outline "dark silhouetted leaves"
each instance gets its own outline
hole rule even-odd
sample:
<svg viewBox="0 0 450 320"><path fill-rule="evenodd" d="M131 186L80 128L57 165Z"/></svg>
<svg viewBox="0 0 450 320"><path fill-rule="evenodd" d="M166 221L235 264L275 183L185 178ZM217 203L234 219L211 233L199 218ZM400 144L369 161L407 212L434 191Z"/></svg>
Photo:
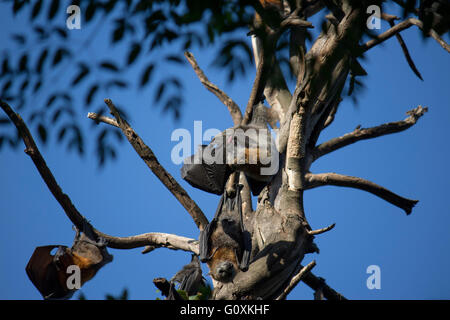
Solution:
<svg viewBox="0 0 450 320"><path fill-rule="evenodd" d="M179 64L183 64L185 63L185 59L184 61L180 56L176 55L169 55L167 56L166 56L165 60L168 61Z"/></svg>
<svg viewBox="0 0 450 320"><path fill-rule="evenodd" d="M1 92L2 96L6 94L11 87L12 85L12 81L11 79L7 81L6 81L3 86Z"/></svg>
<svg viewBox="0 0 450 320"><path fill-rule="evenodd" d="M65 39L69 36L68 35L66 29L58 27L56 27L52 30L57 34L62 38Z"/></svg>
<svg viewBox="0 0 450 320"><path fill-rule="evenodd" d="M52 20L54 18L58 11L60 2L59 0L52 0L48 11L48 15L47 16L48 20Z"/></svg>
<svg viewBox="0 0 450 320"><path fill-rule="evenodd" d="M94 16L95 15L98 4L94 1L90 1L85 11L85 22L89 22Z"/></svg>
<svg viewBox="0 0 450 320"><path fill-rule="evenodd" d="M14 15L18 13L23 7L24 5L27 1L25 0L14 0L13 7L13 13Z"/></svg>
<svg viewBox="0 0 450 320"><path fill-rule="evenodd" d="M129 53L128 52L127 64L130 65L135 61L141 51L141 45L138 43L134 43L131 47Z"/></svg>
<svg viewBox="0 0 450 320"><path fill-rule="evenodd" d="M91 86L86 96L85 101L86 106L91 104L92 101L95 94L98 90L99 89L99 85L96 84Z"/></svg>
<svg viewBox="0 0 450 320"><path fill-rule="evenodd" d="M81 64L79 65L80 69L78 73L74 78L72 81L72 85L75 86L81 82L89 73L90 71L89 67L84 64Z"/></svg>
<svg viewBox="0 0 450 320"><path fill-rule="evenodd" d="M63 114L67 114L71 117L74 117L75 115L74 110L73 112L72 108L66 107L62 107L57 109L56 109L51 119L53 125L54 124L55 124Z"/></svg>
<svg viewBox="0 0 450 320"><path fill-rule="evenodd" d="M32 20L34 20L39 14L41 10L42 6L42 0L37 0L36 2L35 0L30 18Z"/></svg>
<svg viewBox="0 0 450 320"><path fill-rule="evenodd" d="M115 72L118 72L119 70L119 69L114 62L110 61L104 61L98 66L103 69Z"/></svg>
<svg viewBox="0 0 450 320"><path fill-rule="evenodd" d="M109 89L114 87L123 88L127 88L128 86L129 85L125 82L120 80L111 80L106 84L106 88Z"/></svg>
<svg viewBox="0 0 450 320"><path fill-rule="evenodd" d="M24 45L26 41L26 40L25 36L21 34L13 34L11 37L12 39L20 45Z"/></svg>
<svg viewBox="0 0 450 320"><path fill-rule="evenodd" d="M23 54L19 61L19 63L18 68L19 72L26 72L28 68L28 56L25 52L25 54Z"/></svg>
<svg viewBox="0 0 450 320"><path fill-rule="evenodd" d="M125 23L123 19L118 19L120 20L116 20L116 27L113 32L111 42L114 43L115 43L121 40L123 37L125 33Z"/></svg>
<svg viewBox="0 0 450 320"><path fill-rule="evenodd" d="M37 128L38 135L42 143L45 144L47 141L47 131L43 124L39 124Z"/></svg>
<svg viewBox="0 0 450 320"><path fill-rule="evenodd" d="M5 75L11 73L11 69L9 65L9 62L8 57L4 57L2 64L2 75Z"/></svg>
<svg viewBox="0 0 450 320"><path fill-rule="evenodd" d="M42 71L43 66L46 59L48 55L48 50L49 49L45 48L40 55L36 65L36 72L41 73Z"/></svg>
<svg viewBox="0 0 450 320"><path fill-rule="evenodd" d="M141 87L145 86L148 82L152 73L152 72L154 69L154 64L152 63L150 63L145 69L141 76L140 84L140 88Z"/></svg>
<svg viewBox="0 0 450 320"><path fill-rule="evenodd" d="M2 126L10 124L10 120L8 118L4 117L0 117L0 126Z"/></svg>
<svg viewBox="0 0 450 320"><path fill-rule="evenodd" d="M41 88L42 84L42 80L39 79L35 84L33 88L33 93L35 93Z"/></svg>
<svg viewBox="0 0 450 320"><path fill-rule="evenodd" d="M55 66L61 62L63 58L67 56L68 57L71 55L69 51L67 49L63 48L59 48L55 53L53 58L52 65Z"/></svg>

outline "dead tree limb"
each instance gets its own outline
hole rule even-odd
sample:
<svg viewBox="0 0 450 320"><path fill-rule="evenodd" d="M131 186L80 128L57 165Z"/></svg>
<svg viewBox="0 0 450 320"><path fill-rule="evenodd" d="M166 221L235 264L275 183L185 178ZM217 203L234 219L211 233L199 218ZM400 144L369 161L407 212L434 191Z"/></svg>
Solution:
<svg viewBox="0 0 450 320"><path fill-rule="evenodd" d="M364 45L360 46L360 52L362 53L367 51L379 44L387 40L393 36L410 27L414 25L423 30L423 24L420 20L413 18L409 18L397 24L389 29L383 33L365 43ZM450 53L450 45L445 42L439 35L437 32L432 29L429 30L429 35L438 42L440 46Z"/></svg>
<svg viewBox="0 0 450 320"><path fill-rule="evenodd" d="M418 200L413 200L402 197L392 192L391 191L372 182L358 177L347 176L341 174L331 173L313 174L309 173L305 175L306 184L306 188L309 189L321 186L328 186L326 185L338 186L354 188L369 192L398 207L404 210L408 216L411 212L413 207L417 204Z"/></svg>
<svg viewBox="0 0 450 320"><path fill-rule="evenodd" d="M242 120L242 113L238 105L224 92L211 82L209 80L199 66L193 54L189 52L185 52L185 56L188 61L191 65L197 76L206 89L214 94L228 109L232 118L234 125L240 124Z"/></svg>
<svg viewBox="0 0 450 320"><path fill-rule="evenodd" d="M336 150L362 140L370 139L389 134L401 132L411 127L428 111L427 107L418 106L418 107L407 112L408 116L405 120L383 124L382 125L369 128L358 128L353 131L340 137L334 138L317 146L312 153L314 161L320 157L330 153Z"/></svg>
<svg viewBox="0 0 450 320"><path fill-rule="evenodd" d="M149 245L157 248L164 247L176 250L182 250L199 254L198 243L196 240L175 235L160 233L149 233L127 237L114 237L101 232L95 229L89 222L78 210L72 202L69 196L63 192L41 154L28 128L23 120L7 103L0 101L1 107L16 127L26 147L25 152L30 157L47 186L54 197L58 202L71 222L80 230L86 230L87 227L98 237L105 239L108 247L118 249L130 249Z"/></svg>
<svg viewBox="0 0 450 320"><path fill-rule="evenodd" d="M328 300L347 300L344 296L336 291L326 284L325 279L315 276L312 272L308 272L302 277L302 281L312 289L316 292L317 291L321 291L324 297Z"/></svg>
<svg viewBox="0 0 450 320"><path fill-rule="evenodd" d="M284 300L287 296L297 285L302 279L305 275L307 273L311 271L314 267L316 264L315 260L311 262L306 266L302 268L301 269L299 273L294 276L291 280L289 284L283 292L278 296L276 300Z"/></svg>
<svg viewBox="0 0 450 320"><path fill-rule="evenodd" d="M208 225L208 221L205 215L184 189L165 169L159 162L153 152L143 141L125 120L121 118L120 114L110 99L105 99L105 102L109 108L113 116L114 116L119 127L130 143L138 154L151 170L176 198L188 212L191 216L199 229L202 230Z"/></svg>

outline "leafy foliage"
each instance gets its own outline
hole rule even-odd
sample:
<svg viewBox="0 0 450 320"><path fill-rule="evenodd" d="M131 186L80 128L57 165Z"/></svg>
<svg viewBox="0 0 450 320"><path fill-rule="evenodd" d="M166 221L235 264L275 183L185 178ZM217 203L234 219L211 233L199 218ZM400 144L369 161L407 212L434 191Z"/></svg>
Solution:
<svg viewBox="0 0 450 320"><path fill-rule="evenodd" d="M3 7L10 6L13 15L24 14L30 21L25 32L14 32L11 37L13 45L5 50L0 58L0 98L14 105L21 113L27 122L32 123L42 144L46 144L55 136L55 142L67 144L68 150L74 150L80 155L84 154L86 135L96 134L96 154L100 165L116 157L115 146L108 141L109 131L93 125L93 132L84 132L75 119L83 117L80 104L90 108L101 97L105 97L108 90L130 90L134 86L153 94L153 104L177 119L181 116L184 97L184 83L175 70L186 65L183 55L184 50L220 43L217 53L217 67L226 67L230 81L239 75L243 75L251 63L251 51L247 42L231 37L236 30L243 29L242 35L246 33L254 11L250 9L248 0L219 1L195 0L129 0L125 1L111 0L82 0L67 2L56 0L47 1L37 0L4 0ZM101 25L108 31L111 45L126 47L125 56L90 56L77 54L78 46L72 45L74 35L63 24L67 20L66 8L70 5L78 5L81 10L82 28L91 29L93 33L86 32L86 38L82 42L82 48L89 46L92 37L98 32ZM0 148L5 145L14 146L19 145L11 126L0 124ZM153 74L169 64L174 72L154 82ZM131 67L140 69L135 80L125 75ZM80 100L73 95L72 88L84 91ZM164 58L157 60L148 58L148 52ZM72 74L66 82L60 80L63 74ZM102 113L105 109L101 107L96 111Z"/></svg>

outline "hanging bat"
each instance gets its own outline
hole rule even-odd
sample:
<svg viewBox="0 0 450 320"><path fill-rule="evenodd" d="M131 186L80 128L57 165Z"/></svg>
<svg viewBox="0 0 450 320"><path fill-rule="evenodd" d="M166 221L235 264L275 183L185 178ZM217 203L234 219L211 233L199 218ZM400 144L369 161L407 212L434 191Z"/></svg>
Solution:
<svg viewBox="0 0 450 320"><path fill-rule="evenodd" d="M242 214L242 206L240 192L242 185L236 185L236 192L230 195L225 191L220 200L217 210L213 219L204 230L200 232L199 243L200 241L200 260L207 263L211 271L211 276L216 280L223 282L230 282L237 270L246 271L248 268L251 250L251 242L250 233L244 229Z"/></svg>
<svg viewBox="0 0 450 320"><path fill-rule="evenodd" d="M199 259L197 255L193 254L192 258L190 263L186 265L172 277L171 282L176 282L180 284L178 289L187 292L188 296L192 296L197 294L200 287L206 285L202 275L202 271Z"/></svg>
<svg viewBox="0 0 450 320"><path fill-rule="evenodd" d="M88 237L84 232L82 234L77 229L73 246L70 248L60 245L53 245L37 247L30 259L26 267L26 272L29 278L45 299L69 299L78 288L69 288L68 281L72 274L70 266L77 266L80 271L80 286L94 277L98 270L107 263L111 262L113 257L107 252L105 240L101 238L95 241ZM56 254L52 255L51 252L57 248Z"/></svg>
<svg viewBox="0 0 450 320"><path fill-rule="evenodd" d="M270 132L267 125L266 111L263 104L260 103L254 107L251 122L247 125L239 125L228 129L215 137L209 145L201 146L199 152L186 160L181 170L182 177L193 186L205 191L217 194L223 194L226 182L232 173L238 171L244 172L246 176L253 195L258 195L271 179L277 170L277 152ZM272 168L276 170L269 170Z"/></svg>

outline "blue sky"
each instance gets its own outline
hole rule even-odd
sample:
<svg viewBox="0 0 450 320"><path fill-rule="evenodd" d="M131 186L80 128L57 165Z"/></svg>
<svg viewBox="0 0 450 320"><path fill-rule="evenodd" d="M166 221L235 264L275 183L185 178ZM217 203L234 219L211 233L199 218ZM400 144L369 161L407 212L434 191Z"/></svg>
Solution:
<svg viewBox="0 0 450 320"><path fill-rule="evenodd" d="M333 124L321 135L320 142L351 131L359 124L366 127L406 118L405 112L420 105L429 107L429 112L414 126L405 132L358 143L326 156L313 165L312 171L318 173L330 171L369 179L405 197L421 200L408 217L401 210L368 193L344 188L326 187L308 191L305 198L306 215L313 228L320 228L335 222L334 230L316 238L321 253L306 256L303 263L316 259L315 274L325 278L328 284L350 299L450 299L450 258L448 226L450 219L448 164L450 160L450 112L448 94L450 79L450 56L433 40L423 41L417 29L411 28L402 34L425 81L420 81L409 68L395 39L370 51L362 63L369 74L365 82L367 89L361 94L359 106L355 107L349 99L344 100ZM166 232L197 238L198 231L189 215L149 170L127 142L118 146L119 158L99 170L94 153L94 143L87 132L87 156L81 158L55 143L56 137L52 136L47 146L41 146L41 151L63 190L69 195L76 206L99 230L112 235L125 236L149 232ZM71 245L74 235L68 219L41 179L31 160L22 151L22 147L17 150L3 148L0 152L0 299L41 299L40 295L26 276L25 267L35 247L50 244ZM133 89L123 92L112 91L96 96L95 107L106 97L126 107L133 127L153 150L162 164L180 182L209 218L213 216L219 197L193 188L180 178L180 166L172 163L170 153L176 143L170 140L172 131L179 127L193 131L194 120L202 120L203 129L216 128L222 130L233 125L227 109L210 93L204 89L188 65L178 71L184 81L186 97L181 120L177 122L153 106L150 91ZM160 249L143 256L140 249L128 250L109 250L115 260L106 266L81 289L88 299L103 299L106 293L117 294L128 287L131 299L154 299L159 296L152 282L155 277L170 277L190 260L190 253ZM226 91L240 106L245 106L254 74L253 68L246 77L227 85L224 71L209 66L214 56L213 48L192 51L210 79ZM3 2L0 6L1 29L0 40L2 47L14 48L8 36L13 31L26 30L27 15L11 17L9 8ZM123 48L111 48L104 33L99 33L88 48L80 48L80 54L89 54L95 59L107 54L124 54ZM381 290L368 290L366 268L371 265L379 265L381 270ZM313 291L301 283L290 295L288 299L311 299ZM87 130L92 125L85 115L90 110L83 108L80 100L78 122ZM135 66L125 77L136 79L141 70ZM90 31L87 27L76 32L75 39ZM60 72L56 82L62 82L70 76ZM61 27L65 25L64 11L60 16ZM165 71L160 71L153 80L165 76ZM151 53L149 59L159 59Z"/></svg>

